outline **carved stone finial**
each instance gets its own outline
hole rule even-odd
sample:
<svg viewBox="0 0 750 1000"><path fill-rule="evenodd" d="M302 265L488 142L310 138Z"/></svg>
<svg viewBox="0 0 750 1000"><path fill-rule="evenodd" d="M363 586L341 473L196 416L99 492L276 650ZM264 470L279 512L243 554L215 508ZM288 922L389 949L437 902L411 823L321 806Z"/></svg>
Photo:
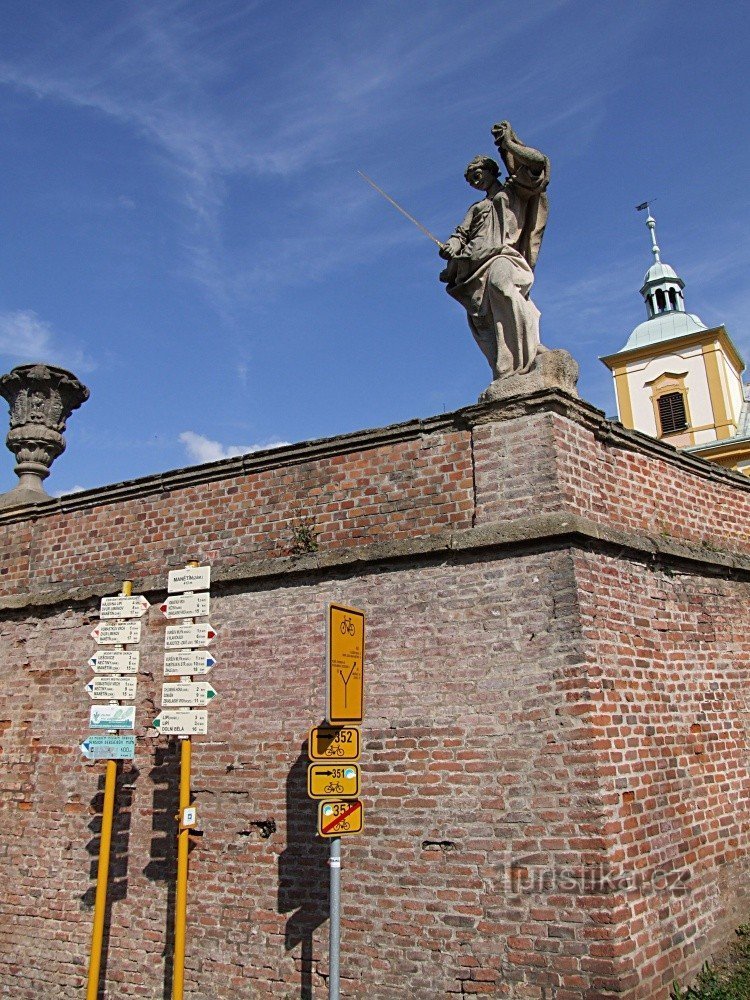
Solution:
<svg viewBox="0 0 750 1000"><path fill-rule="evenodd" d="M20 481L15 488L0 496L0 507L42 502L49 498L41 482L48 476L51 464L66 448L63 432L71 412L88 399L90 391L73 374L63 369L43 364L30 364L17 367L0 378L0 394L10 404L10 431L6 439L7 446L16 456L17 463L15 469Z"/></svg>

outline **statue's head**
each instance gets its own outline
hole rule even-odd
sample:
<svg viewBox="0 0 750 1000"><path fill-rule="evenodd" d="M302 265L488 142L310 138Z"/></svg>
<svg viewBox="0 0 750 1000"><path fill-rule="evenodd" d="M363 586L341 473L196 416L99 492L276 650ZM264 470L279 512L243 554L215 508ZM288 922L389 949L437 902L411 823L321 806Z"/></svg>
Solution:
<svg viewBox="0 0 750 1000"><path fill-rule="evenodd" d="M477 155L469 163L466 168L464 175L468 181L470 172L477 168L480 168L489 171L496 179L500 172L499 164L495 160L488 156L481 155Z"/></svg>
<svg viewBox="0 0 750 1000"><path fill-rule="evenodd" d="M498 163L490 157L482 155L477 155L467 166L464 175L469 184L477 189L486 190L497 180L500 170Z"/></svg>
<svg viewBox="0 0 750 1000"><path fill-rule="evenodd" d="M507 136L515 136L509 122L506 119L492 126L491 132L496 143Z"/></svg>

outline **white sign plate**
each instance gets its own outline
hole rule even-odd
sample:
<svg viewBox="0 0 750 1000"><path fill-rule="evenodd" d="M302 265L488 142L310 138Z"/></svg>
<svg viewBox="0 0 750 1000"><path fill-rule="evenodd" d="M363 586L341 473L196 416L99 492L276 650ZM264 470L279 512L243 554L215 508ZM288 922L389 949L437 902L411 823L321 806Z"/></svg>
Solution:
<svg viewBox="0 0 750 1000"><path fill-rule="evenodd" d="M162 690L162 704L164 708L175 707L204 707L217 693L214 688L206 682L163 683Z"/></svg>
<svg viewBox="0 0 750 1000"><path fill-rule="evenodd" d="M209 616L210 596L209 592L195 592L170 596L159 608L168 619L177 618Z"/></svg>
<svg viewBox="0 0 750 1000"><path fill-rule="evenodd" d="M139 643L141 635L141 621L127 621L119 623L102 623L96 626L90 636L99 644L106 644L117 645Z"/></svg>
<svg viewBox="0 0 750 1000"><path fill-rule="evenodd" d="M177 710L163 710L153 721L153 726L161 733L165 735L206 735L208 730L208 710L175 709Z"/></svg>
<svg viewBox="0 0 750 1000"><path fill-rule="evenodd" d="M170 571L168 575L168 594L181 593L187 591L209 590L210 586L210 565L200 567L188 567L184 569Z"/></svg>
<svg viewBox="0 0 750 1000"><path fill-rule="evenodd" d="M98 674L137 674L139 667L140 653L136 651L108 650L100 650L88 660L88 665Z"/></svg>
<svg viewBox="0 0 750 1000"><path fill-rule="evenodd" d="M93 700L118 700L133 701L136 696L137 678L128 676L104 675L93 678L84 688Z"/></svg>
<svg viewBox="0 0 750 1000"><path fill-rule="evenodd" d="M190 648L206 646L214 639L217 633L210 624L194 624L192 625L183 625L167 626L165 632L165 649L171 649Z"/></svg>
<svg viewBox="0 0 750 1000"><path fill-rule="evenodd" d="M101 620L140 618L148 609L151 605L143 595L136 596L113 596L102 598L100 612Z"/></svg>
<svg viewBox="0 0 750 1000"><path fill-rule="evenodd" d="M203 651L178 650L164 653L164 675L171 676L206 675L217 662L214 657Z"/></svg>
<svg viewBox="0 0 750 1000"><path fill-rule="evenodd" d="M88 736L79 747L86 758L95 760L104 759L134 759L136 735L124 735L101 734Z"/></svg>
<svg viewBox="0 0 750 1000"><path fill-rule="evenodd" d="M90 711L90 729L110 730L123 729L133 730L135 726L135 706L101 705L93 705Z"/></svg>

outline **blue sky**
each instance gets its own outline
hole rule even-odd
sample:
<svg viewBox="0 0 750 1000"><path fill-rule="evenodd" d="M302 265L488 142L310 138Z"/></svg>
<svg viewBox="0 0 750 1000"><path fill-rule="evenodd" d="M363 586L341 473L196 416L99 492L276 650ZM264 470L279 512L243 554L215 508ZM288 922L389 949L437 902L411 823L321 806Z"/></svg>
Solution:
<svg viewBox="0 0 750 1000"><path fill-rule="evenodd" d="M502 118L551 158L550 220L536 273L534 299L542 312L542 341L569 349L581 365L580 395L611 414L615 409L610 375L596 358L619 348L645 313L638 289L651 258L644 218L633 206L651 197L663 257L686 279L686 307L710 325L725 322L741 353L750 358L748 75L749 13L739 2L539 0L525 5L499 0L234 2L4 0L0 50L0 148L3 182L0 203L0 358L2 370L41 359L70 368L91 388L91 399L68 422L68 450L52 468L51 493L115 482L280 442L293 442L426 416L474 403L491 371L470 336L463 312L437 280L442 264L433 245L362 182L356 170L366 172L443 239L475 198L463 178L463 167L477 152L494 152L489 127ZM0 468L0 490L15 483L9 451Z"/></svg>

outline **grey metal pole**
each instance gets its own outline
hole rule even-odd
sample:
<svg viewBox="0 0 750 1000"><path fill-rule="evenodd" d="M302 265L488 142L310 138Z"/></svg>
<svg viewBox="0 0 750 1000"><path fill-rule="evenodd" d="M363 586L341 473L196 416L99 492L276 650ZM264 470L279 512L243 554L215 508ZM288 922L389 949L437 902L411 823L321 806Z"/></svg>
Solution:
<svg viewBox="0 0 750 1000"><path fill-rule="evenodd" d="M340 1000L340 971L339 967L340 951L340 883L341 861L341 840L338 836L330 839L330 857L329 861L330 873L329 967L329 1000Z"/></svg>

